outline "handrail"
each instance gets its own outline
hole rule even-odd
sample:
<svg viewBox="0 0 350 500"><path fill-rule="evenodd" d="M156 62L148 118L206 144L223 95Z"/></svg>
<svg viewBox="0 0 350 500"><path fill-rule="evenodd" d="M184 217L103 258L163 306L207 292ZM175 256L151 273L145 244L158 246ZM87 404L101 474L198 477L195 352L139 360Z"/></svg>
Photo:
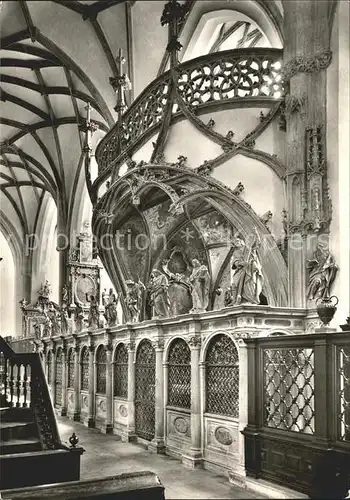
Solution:
<svg viewBox="0 0 350 500"><path fill-rule="evenodd" d="M205 55L178 65L173 73L170 69L150 83L131 105L122 117L119 136L116 124L98 144L95 155L99 166L99 174L105 171L118 157L120 151L128 150L149 132L157 127L164 117L169 99L173 99L170 84L174 78L178 96L190 109L204 107L212 102L233 101L240 99L250 99L275 100L277 95L282 97L282 89L281 62L283 51L279 49L263 48L249 48L223 51ZM180 113L179 105L174 100L172 112L173 115ZM119 151L118 144L119 139L121 147Z"/></svg>
<svg viewBox="0 0 350 500"><path fill-rule="evenodd" d="M62 447L53 407L41 361L40 357L38 353L16 353L0 335L0 351L3 355L0 362L2 368L1 373L2 378L1 391L1 395L4 400L3 404L10 407L23 408L29 407L33 409L38 426L41 443L44 449L54 449Z"/></svg>

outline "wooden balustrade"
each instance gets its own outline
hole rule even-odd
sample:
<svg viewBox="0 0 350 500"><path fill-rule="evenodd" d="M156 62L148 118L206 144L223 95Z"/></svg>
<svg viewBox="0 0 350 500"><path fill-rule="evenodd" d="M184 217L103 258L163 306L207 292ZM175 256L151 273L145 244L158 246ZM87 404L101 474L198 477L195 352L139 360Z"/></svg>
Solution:
<svg viewBox="0 0 350 500"><path fill-rule="evenodd" d="M57 425L52 404L39 354L35 353L15 353L2 337L0 337L0 389L1 407L18 408L32 408L35 414L38 424L41 441L44 449L54 449L60 447L61 443L58 432Z"/></svg>

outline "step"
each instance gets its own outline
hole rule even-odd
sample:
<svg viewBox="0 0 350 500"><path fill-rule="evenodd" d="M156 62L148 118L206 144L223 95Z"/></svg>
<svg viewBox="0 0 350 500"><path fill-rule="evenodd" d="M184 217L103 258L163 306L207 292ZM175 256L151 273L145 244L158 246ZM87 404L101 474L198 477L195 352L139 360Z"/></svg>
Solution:
<svg viewBox="0 0 350 500"><path fill-rule="evenodd" d="M9 422L13 421L20 422L28 422L33 421L34 412L32 408L22 408L13 407L9 408L3 408L0 414L0 422Z"/></svg>
<svg viewBox="0 0 350 500"><path fill-rule="evenodd" d="M19 454L28 452L41 451L41 444L39 439L35 438L28 438L26 439L12 439L8 441L3 441L0 446L0 455L15 454Z"/></svg>
<svg viewBox="0 0 350 500"><path fill-rule="evenodd" d="M17 439L28 438L37 436L37 430L36 426L34 422L12 421L0 421L0 437L1 441L8 441L12 439Z"/></svg>

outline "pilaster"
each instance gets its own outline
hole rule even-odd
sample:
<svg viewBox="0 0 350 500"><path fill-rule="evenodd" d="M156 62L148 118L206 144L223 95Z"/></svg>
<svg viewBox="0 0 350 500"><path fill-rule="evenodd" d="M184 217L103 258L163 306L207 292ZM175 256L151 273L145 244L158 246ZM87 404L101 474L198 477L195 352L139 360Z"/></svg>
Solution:
<svg viewBox="0 0 350 500"><path fill-rule="evenodd" d="M93 428L95 427L94 401L95 397L95 369L94 359L95 347L92 342L90 337L89 352L89 380L88 403L88 427Z"/></svg>
<svg viewBox="0 0 350 500"><path fill-rule="evenodd" d="M163 361L164 341L161 337L153 341L156 353L156 369L155 392L155 436L148 447L149 450L159 454L165 453L164 434L164 390L163 367Z"/></svg>
<svg viewBox="0 0 350 500"><path fill-rule="evenodd" d="M80 421L80 365L79 361L80 355L80 348L76 338L75 340L74 351L75 352L74 363L74 408L73 421Z"/></svg>
<svg viewBox="0 0 350 500"><path fill-rule="evenodd" d="M136 441L135 426L135 341L131 341L127 344L128 354L128 418L126 436L126 442Z"/></svg>
<svg viewBox="0 0 350 500"><path fill-rule="evenodd" d="M195 335L190 337L188 342L191 350L191 446L189 452L182 456L182 463L186 466L192 468L197 468L202 467L201 425L201 393L200 372L199 368L200 362L200 358L201 338Z"/></svg>
<svg viewBox="0 0 350 500"><path fill-rule="evenodd" d="M107 435L113 433L113 405L112 382L112 345L110 342L105 346L106 352L106 424L105 431Z"/></svg>
<svg viewBox="0 0 350 500"><path fill-rule="evenodd" d="M61 416L67 416L67 345L65 339L63 339L62 352L62 389L61 410Z"/></svg>

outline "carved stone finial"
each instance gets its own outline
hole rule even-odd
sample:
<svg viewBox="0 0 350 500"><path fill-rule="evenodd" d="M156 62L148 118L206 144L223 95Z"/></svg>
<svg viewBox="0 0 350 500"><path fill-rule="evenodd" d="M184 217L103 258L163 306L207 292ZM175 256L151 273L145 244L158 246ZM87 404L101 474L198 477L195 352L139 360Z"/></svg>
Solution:
<svg viewBox="0 0 350 500"><path fill-rule="evenodd" d="M210 130L211 129L215 126L215 122L212 118L208 121L207 126Z"/></svg>
<svg viewBox="0 0 350 500"><path fill-rule="evenodd" d="M240 181L234 189L233 192L234 195L239 196L241 195L244 190L244 186Z"/></svg>
<svg viewBox="0 0 350 500"><path fill-rule="evenodd" d="M72 448L75 448L79 441L79 439L74 432L73 432L72 436L69 438L69 442Z"/></svg>
<svg viewBox="0 0 350 500"><path fill-rule="evenodd" d="M273 213L269 210L266 212L261 216L260 217L261 222L265 225L265 227L269 230L268 224L270 221L273 215Z"/></svg>

